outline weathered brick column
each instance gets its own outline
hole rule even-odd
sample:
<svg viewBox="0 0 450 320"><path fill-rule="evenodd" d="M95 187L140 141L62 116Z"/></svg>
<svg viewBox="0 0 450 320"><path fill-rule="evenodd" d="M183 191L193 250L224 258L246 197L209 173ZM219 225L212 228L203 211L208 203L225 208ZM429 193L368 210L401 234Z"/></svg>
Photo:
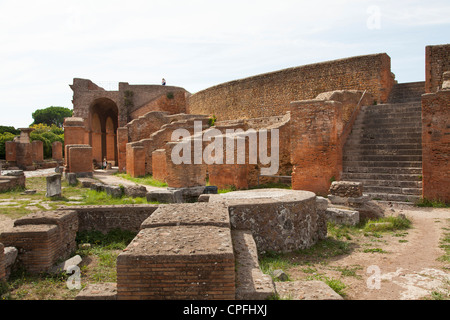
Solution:
<svg viewBox="0 0 450 320"><path fill-rule="evenodd" d="M62 148L62 144L60 141L56 141L52 143L52 159L59 161L61 161L63 158Z"/></svg>
<svg viewBox="0 0 450 320"><path fill-rule="evenodd" d="M173 299L180 300L235 299L235 261L232 244L228 211L223 204L198 203L194 204L161 205L142 225L141 230L137 236L117 258L117 300Z"/></svg>
<svg viewBox="0 0 450 320"><path fill-rule="evenodd" d="M450 203L450 132L448 120L450 117L450 90L442 90L432 94L426 94L422 96L422 179L423 183L422 187L423 197L429 200L438 200Z"/></svg>
<svg viewBox="0 0 450 320"><path fill-rule="evenodd" d="M341 111L342 107L342 103L334 101L312 100L291 102L291 161L293 166L292 179L292 189L311 191L320 194L326 195L333 179L339 180L342 170L342 142L340 139L340 133L343 127Z"/></svg>
<svg viewBox="0 0 450 320"><path fill-rule="evenodd" d="M135 143L127 143L126 148L126 153L127 157L126 164L126 172L133 177L145 176L145 150L143 146L138 142Z"/></svg>
<svg viewBox="0 0 450 320"><path fill-rule="evenodd" d="M39 140L36 140L32 142L32 160L36 162L41 162L44 160L43 147L43 142Z"/></svg>

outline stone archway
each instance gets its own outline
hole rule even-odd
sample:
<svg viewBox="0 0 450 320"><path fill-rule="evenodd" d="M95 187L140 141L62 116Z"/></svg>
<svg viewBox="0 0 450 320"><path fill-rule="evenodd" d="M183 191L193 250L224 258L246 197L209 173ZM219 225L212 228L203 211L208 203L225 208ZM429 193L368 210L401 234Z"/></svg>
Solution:
<svg viewBox="0 0 450 320"><path fill-rule="evenodd" d="M106 98L100 98L95 100L94 100L89 109L89 142L93 149L93 159L100 164L105 157L109 162L116 166L118 158L116 133L118 126L118 108L116 104L113 100Z"/></svg>

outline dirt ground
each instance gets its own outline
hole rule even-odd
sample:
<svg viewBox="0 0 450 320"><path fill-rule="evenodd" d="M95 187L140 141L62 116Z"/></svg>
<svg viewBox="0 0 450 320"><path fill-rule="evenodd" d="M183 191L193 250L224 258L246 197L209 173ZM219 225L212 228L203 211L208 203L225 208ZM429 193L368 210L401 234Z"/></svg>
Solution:
<svg viewBox="0 0 450 320"><path fill-rule="evenodd" d="M450 209L430 208L419 208L410 206L394 207L386 206L386 215L392 215L405 214L408 219L412 221L412 228L397 233L383 234L381 238L365 237L351 239L351 253L332 258L327 265L315 264L316 274L322 274L330 278L339 279L346 285L344 298L348 300L411 300L431 298L431 292L439 292L448 296L450 292L450 264L436 260L444 254L444 250L439 247L443 238L444 228L450 229ZM290 271L291 278L301 279L312 274L300 271L306 269L297 267ZM343 277L341 271L344 269L356 271L353 275ZM363 252L368 248L382 249L382 252Z"/></svg>

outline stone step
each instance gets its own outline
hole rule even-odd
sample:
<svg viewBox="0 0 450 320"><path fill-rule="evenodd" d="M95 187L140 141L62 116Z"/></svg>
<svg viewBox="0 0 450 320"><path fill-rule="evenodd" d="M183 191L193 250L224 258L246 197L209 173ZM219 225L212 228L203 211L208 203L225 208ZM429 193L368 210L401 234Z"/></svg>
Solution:
<svg viewBox="0 0 450 320"><path fill-rule="evenodd" d="M349 146L356 145L377 145L382 144L389 145L408 144L421 143L421 138L384 138L372 139L356 137L351 137L347 140L346 144Z"/></svg>
<svg viewBox="0 0 450 320"><path fill-rule="evenodd" d="M394 127L386 127L374 126L370 127L360 124L358 125L353 127L351 132L353 133L351 134L367 133L384 134L398 134L407 132L408 133L421 133L422 131L422 127L418 125L407 126L400 128L396 126Z"/></svg>
<svg viewBox="0 0 450 320"><path fill-rule="evenodd" d="M348 143L346 146L346 150L372 150L374 149L382 151L384 150L388 151L395 150L400 150L413 149L417 150L422 148L421 143L396 144L376 144L376 143L368 145L359 145L359 141L357 141L358 143L356 144L352 143Z"/></svg>
<svg viewBox="0 0 450 320"><path fill-rule="evenodd" d="M392 103L382 104L376 105L364 106L361 108L361 112L368 113L376 113L383 114L391 112L421 112L421 102L415 102L413 103L398 103L390 104Z"/></svg>
<svg viewBox="0 0 450 320"><path fill-rule="evenodd" d="M344 162L349 161L356 162L362 161L379 162L377 161L385 162L389 161L398 162L405 162L403 161L412 162L421 162L422 160L422 155L352 155L346 154L342 157Z"/></svg>
<svg viewBox="0 0 450 320"><path fill-rule="evenodd" d="M359 181L374 180L379 179L383 181L392 180L402 181L421 182L422 178L421 174L394 174L372 173L346 172L343 172L341 179L343 180L354 181Z"/></svg>
<svg viewBox="0 0 450 320"><path fill-rule="evenodd" d="M384 139L397 139L414 138L421 139L422 136L422 132L413 132L385 133L379 133L363 131L364 132L356 132L352 133L351 139L355 140L356 139L360 138L361 139L374 139L378 140L379 139L384 141Z"/></svg>
<svg viewBox="0 0 450 320"><path fill-rule="evenodd" d="M414 181L390 180L384 180L376 178L377 179L350 179L346 178L346 182L347 181L361 182L364 186L364 190L366 190L365 186L378 187L385 187L406 188L422 188L422 181Z"/></svg>
<svg viewBox="0 0 450 320"><path fill-rule="evenodd" d="M390 103L402 102L411 101L421 101L421 95L425 93L425 86L424 82L413 82L409 83L395 84L392 90L388 99Z"/></svg>
<svg viewBox="0 0 450 320"><path fill-rule="evenodd" d="M364 185L363 189L365 193L381 193L396 194L413 195L420 196L422 193L422 188L405 188L386 186L378 186Z"/></svg>
<svg viewBox="0 0 450 320"><path fill-rule="evenodd" d="M390 168L388 167L399 168L422 168L422 162L420 161L343 161L343 166L346 167L383 167Z"/></svg>
<svg viewBox="0 0 450 320"><path fill-rule="evenodd" d="M403 202L414 203L420 201L421 197L420 195L408 195L402 194L382 193L375 193L369 192L371 193L365 193L365 195L369 196L371 199L376 200L380 200L396 202Z"/></svg>
<svg viewBox="0 0 450 320"><path fill-rule="evenodd" d="M394 114L414 115L421 114L422 110L420 102L419 104L405 105L388 104L384 105L366 107L361 109L360 114L368 115L373 116L380 116Z"/></svg>
<svg viewBox="0 0 450 320"><path fill-rule="evenodd" d="M377 167L351 166L347 166L343 165L343 173L362 173L385 174L409 174L422 175L422 167L394 167L396 166L389 167Z"/></svg>
<svg viewBox="0 0 450 320"><path fill-rule="evenodd" d="M394 126L400 123L407 123L411 126L415 126L414 124L418 125L421 124L421 115L390 115L388 116L379 117L377 116L367 116L355 121L355 124L371 125L376 124L382 124L385 126Z"/></svg>
<svg viewBox="0 0 450 320"><path fill-rule="evenodd" d="M400 155L398 156L405 155L414 155L421 156L422 154L422 150L420 149L394 149L378 148L380 149L372 148L368 149L354 148L346 148L345 151L345 155L350 156L362 156L369 155L367 156L380 155L384 155L389 156Z"/></svg>

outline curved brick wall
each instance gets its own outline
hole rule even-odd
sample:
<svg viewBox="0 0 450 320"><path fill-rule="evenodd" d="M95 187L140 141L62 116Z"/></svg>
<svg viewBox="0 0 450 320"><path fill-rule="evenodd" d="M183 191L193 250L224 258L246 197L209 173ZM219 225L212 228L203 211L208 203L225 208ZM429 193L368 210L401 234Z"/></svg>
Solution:
<svg viewBox="0 0 450 320"><path fill-rule="evenodd" d="M394 82L394 78L390 70L390 58L386 53L353 57L291 68L224 83L204 90L191 95L188 102L188 113L215 115L220 120L263 117L283 114L288 111L290 102L294 101L312 99L322 92L337 90L368 90L377 102L386 102Z"/></svg>

